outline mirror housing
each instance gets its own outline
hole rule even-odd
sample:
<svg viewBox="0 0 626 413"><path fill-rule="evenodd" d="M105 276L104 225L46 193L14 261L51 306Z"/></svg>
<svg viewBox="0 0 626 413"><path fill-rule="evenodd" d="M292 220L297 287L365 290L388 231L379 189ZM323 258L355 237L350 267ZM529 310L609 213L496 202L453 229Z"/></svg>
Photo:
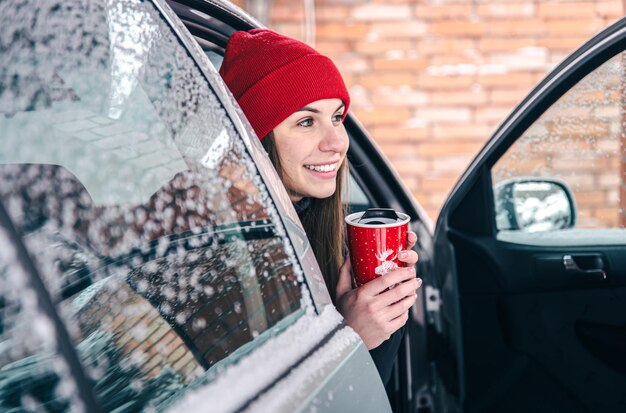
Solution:
<svg viewBox="0 0 626 413"><path fill-rule="evenodd" d="M576 207L572 192L565 182L550 178L527 177L508 180L498 183L494 189L496 222L497 230L518 230L528 232L540 232L573 228L576 223Z"/></svg>

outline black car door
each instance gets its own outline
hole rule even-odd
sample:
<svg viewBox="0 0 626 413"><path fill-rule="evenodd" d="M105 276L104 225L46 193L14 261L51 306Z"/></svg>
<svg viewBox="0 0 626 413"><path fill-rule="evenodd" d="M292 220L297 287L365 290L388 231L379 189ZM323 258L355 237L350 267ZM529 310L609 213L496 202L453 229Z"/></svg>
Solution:
<svg viewBox="0 0 626 413"><path fill-rule="evenodd" d="M436 226L432 267L432 301L429 313L434 322L437 344L431 347L437 367L437 411L550 412L593 412L626 411L626 140L625 136L626 22L624 18L589 41L554 70L505 121L470 166L443 207Z"/></svg>

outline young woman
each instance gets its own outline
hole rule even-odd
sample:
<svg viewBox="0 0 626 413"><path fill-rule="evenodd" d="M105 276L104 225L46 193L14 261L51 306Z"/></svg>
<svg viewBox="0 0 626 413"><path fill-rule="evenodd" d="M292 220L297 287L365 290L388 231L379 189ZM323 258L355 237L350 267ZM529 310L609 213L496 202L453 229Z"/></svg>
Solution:
<svg viewBox="0 0 626 413"><path fill-rule="evenodd" d="M416 235L410 232L408 249L399 254L399 259L407 264L407 268L400 268L357 288L353 287L350 263L345 246L344 212L341 200L342 186L347 174L348 137L343 122L350 104L350 97L340 74L333 62L304 43L266 29L254 29L248 32L235 32L229 41L220 73L247 117L277 170L300 217L324 276L331 298L346 321L361 337L368 349L385 384L389 379L394 360L400 345L409 309L416 300L416 291L421 285L421 280L416 277L414 265L417 261L417 254L409 249L415 244Z"/></svg>

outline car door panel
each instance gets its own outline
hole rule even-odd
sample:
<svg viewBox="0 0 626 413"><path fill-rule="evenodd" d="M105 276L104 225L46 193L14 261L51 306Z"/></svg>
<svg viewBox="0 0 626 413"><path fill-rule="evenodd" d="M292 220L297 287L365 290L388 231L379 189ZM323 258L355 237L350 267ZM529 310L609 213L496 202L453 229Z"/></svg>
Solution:
<svg viewBox="0 0 626 413"><path fill-rule="evenodd" d="M626 302L626 268L623 247L603 248L601 253L579 247L575 249L569 247L544 252L541 247L523 246L501 242L488 237L470 237L452 231L450 238L456 253L463 322L466 382L467 395L484 395L474 402L471 397L467 405L484 404L480 399L487 397L494 403L491 408L499 404L493 395L493 387L499 387L502 398L532 392L524 386L537 387L536 380L550 381L547 376L560 385L561 393L565 394L579 406L577 410L592 410L614 406L620 401L621 394L618 390L626 385L626 378L619 371L623 357L622 347L626 314L623 310ZM588 274L571 274L566 271L562 258L568 255L578 256L605 257L607 279L587 278ZM595 401L576 396L584 393L593 393ZM508 386L503 389L502 377L507 377ZM520 380L528 380L528 384L522 385Z"/></svg>

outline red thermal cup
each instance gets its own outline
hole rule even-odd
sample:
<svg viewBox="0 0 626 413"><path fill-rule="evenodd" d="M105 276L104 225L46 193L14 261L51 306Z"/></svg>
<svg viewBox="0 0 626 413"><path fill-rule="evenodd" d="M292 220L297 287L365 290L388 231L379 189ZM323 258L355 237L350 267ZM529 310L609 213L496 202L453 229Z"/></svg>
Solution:
<svg viewBox="0 0 626 413"><path fill-rule="evenodd" d="M348 245L353 273L357 284L362 285L399 267L406 266L397 259L398 253L406 248L408 241L408 226L410 219L408 215L396 212L391 209L371 209L367 211L351 214L346 217Z"/></svg>

